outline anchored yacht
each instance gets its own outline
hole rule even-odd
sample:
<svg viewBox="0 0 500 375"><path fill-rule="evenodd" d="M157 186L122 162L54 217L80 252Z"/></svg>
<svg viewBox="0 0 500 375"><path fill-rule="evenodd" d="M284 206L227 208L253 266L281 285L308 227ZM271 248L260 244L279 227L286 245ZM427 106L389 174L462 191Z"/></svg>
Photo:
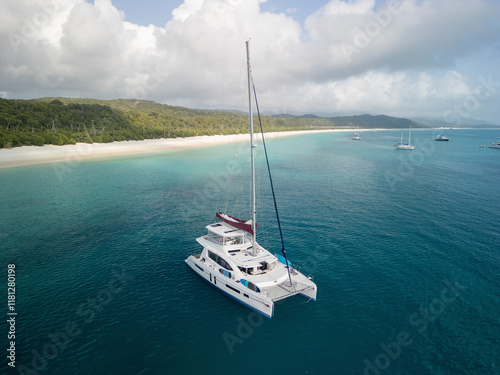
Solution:
<svg viewBox="0 0 500 375"><path fill-rule="evenodd" d="M352 140L361 140L359 129L358 125L357 128L355 132L353 134Z"/></svg>
<svg viewBox="0 0 500 375"><path fill-rule="evenodd" d="M412 150L416 147L412 145L411 144L411 128L410 126L409 134L408 143L404 144L403 141L403 133L401 133L401 139L400 143L394 145L397 151L398 150Z"/></svg>
<svg viewBox="0 0 500 375"><path fill-rule="evenodd" d="M284 257L279 255L274 255L253 241L253 237L251 233L252 222L245 223L222 213L215 214L222 221L211 224L206 227L208 231L207 235L197 238L198 243L203 247L202 253L186 258L187 264L196 272L206 280L235 299L269 318L274 315L274 302L297 294L315 301L317 288L313 281L292 267ZM242 227L246 225L247 229L239 229L238 226Z"/></svg>
<svg viewBox="0 0 500 375"><path fill-rule="evenodd" d="M244 221L220 212L216 213L216 222L206 226L207 234L197 238L197 242L202 246L203 250L199 253L189 256L185 261L195 272L214 286L233 298L269 318L274 315L274 302L295 295L300 295L312 301L316 301L317 287L310 277L306 277L291 265L288 260L283 241L281 254L273 254L259 245L256 240L256 206L254 152L254 144L252 106L249 42L246 41L248 81L251 163L251 182L252 196L251 201L252 219ZM275 206L280 234L283 238L276 204Z"/></svg>
<svg viewBox="0 0 500 375"><path fill-rule="evenodd" d="M435 141L449 141L449 138L441 135L437 135L437 138L436 136Z"/></svg>
<svg viewBox="0 0 500 375"><path fill-rule="evenodd" d="M498 141L498 142L490 144L488 147L491 148L500 149L500 141Z"/></svg>

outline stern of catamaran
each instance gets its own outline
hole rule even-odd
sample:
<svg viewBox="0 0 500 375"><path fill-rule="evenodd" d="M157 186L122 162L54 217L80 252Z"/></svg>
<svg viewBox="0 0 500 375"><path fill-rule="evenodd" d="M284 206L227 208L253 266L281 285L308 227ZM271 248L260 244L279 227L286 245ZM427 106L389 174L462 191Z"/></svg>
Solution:
<svg viewBox="0 0 500 375"><path fill-rule="evenodd" d="M310 300L316 301L317 289L316 284L310 279L293 269L291 269L291 273L292 285L288 280L275 285L269 286L262 288L266 293L268 297L274 302L290 297L294 295L299 295Z"/></svg>

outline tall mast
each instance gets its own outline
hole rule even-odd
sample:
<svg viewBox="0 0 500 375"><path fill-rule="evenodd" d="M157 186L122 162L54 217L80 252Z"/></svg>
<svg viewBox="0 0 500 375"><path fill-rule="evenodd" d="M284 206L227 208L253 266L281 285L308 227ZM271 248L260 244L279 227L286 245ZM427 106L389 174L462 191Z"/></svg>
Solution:
<svg viewBox="0 0 500 375"><path fill-rule="evenodd" d="M251 77L250 54L249 45L249 41L250 40L246 41L247 59L248 90L249 102L249 113L250 135L251 157L251 193L252 197L251 201L252 221L252 255L256 255L257 252L256 247L256 199L255 176L254 151L255 146L253 139L253 125L252 102Z"/></svg>

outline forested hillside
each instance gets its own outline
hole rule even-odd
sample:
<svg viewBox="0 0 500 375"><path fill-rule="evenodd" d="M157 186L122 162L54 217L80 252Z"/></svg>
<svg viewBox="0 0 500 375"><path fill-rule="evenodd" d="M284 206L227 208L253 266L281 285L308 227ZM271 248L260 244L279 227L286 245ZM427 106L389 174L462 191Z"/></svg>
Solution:
<svg viewBox="0 0 500 375"><path fill-rule="evenodd" d="M44 98L35 100L12 100L0 99L0 147L15 147L23 145L35 145L52 144L56 145L71 144L78 142L111 142L115 141L186 137L204 135L248 133L248 117L243 114L221 111L194 110L181 107L175 107L142 100L112 100L108 101L91 99ZM276 118L265 116L263 120L264 131L278 131L330 128L332 123L326 119L315 121Z"/></svg>
<svg viewBox="0 0 500 375"><path fill-rule="evenodd" d="M197 110L160 104L152 101L129 99L106 100L61 98L44 98L32 100L14 100L0 99L0 148L8 148L26 145L36 145L51 144L55 145L74 144L78 142L95 143L104 143L117 141L185 137L205 135L248 133L248 117L244 114L226 111ZM374 127L387 128L415 126L424 126L409 120L383 116L372 116L366 115L358 116L325 118L313 116L262 116L264 132L342 128L363 127L367 128Z"/></svg>

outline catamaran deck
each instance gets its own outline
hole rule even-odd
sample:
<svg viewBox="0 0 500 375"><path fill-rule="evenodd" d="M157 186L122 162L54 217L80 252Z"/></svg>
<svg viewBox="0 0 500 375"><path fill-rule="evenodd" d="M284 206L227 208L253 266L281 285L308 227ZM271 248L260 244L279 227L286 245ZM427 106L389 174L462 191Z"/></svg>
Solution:
<svg viewBox="0 0 500 375"><path fill-rule="evenodd" d="M288 282L264 288L263 289L267 294L267 296L275 302L282 299L287 298L294 295L299 294L307 290L315 288L311 285L307 285L297 282L293 282L293 288L291 288L289 282Z"/></svg>

